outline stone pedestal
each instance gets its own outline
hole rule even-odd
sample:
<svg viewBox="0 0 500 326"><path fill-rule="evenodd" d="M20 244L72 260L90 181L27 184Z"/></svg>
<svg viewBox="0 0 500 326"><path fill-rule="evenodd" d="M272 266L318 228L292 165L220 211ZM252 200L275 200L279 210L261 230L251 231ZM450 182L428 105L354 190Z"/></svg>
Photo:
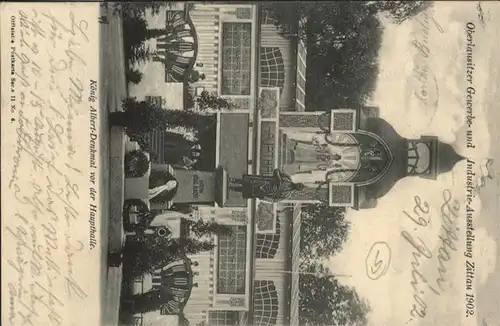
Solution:
<svg viewBox="0 0 500 326"><path fill-rule="evenodd" d="M213 171L203 171L179 169L175 169L167 164L151 164L150 170L142 177L138 178L125 178L124 195L125 199L139 199L145 202L149 209L168 209L174 204L204 204L211 205L216 204L220 207L224 207L228 194L228 177L226 171L222 168L218 168ZM171 201L164 203L150 203L148 199L149 195L149 180L151 173L163 172L172 175L177 181L179 185L175 197Z"/></svg>
<svg viewBox="0 0 500 326"><path fill-rule="evenodd" d="M151 171L164 171L170 173L178 183L178 188L175 196L169 203L150 203L150 209L168 209L174 204L202 204L211 205L216 204L220 207L223 207L227 199L228 187L228 178L226 172L223 168L218 168L214 171L203 171L179 169L173 169L170 165L158 164L152 164ZM149 184L145 187L142 183L137 182L137 186L141 189L135 191L146 194L146 199L148 194ZM138 199L143 197L134 197Z"/></svg>
<svg viewBox="0 0 500 326"><path fill-rule="evenodd" d="M149 182L149 174L139 178L125 178L125 188L124 199L141 199L146 201L148 200Z"/></svg>
<svg viewBox="0 0 500 326"><path fill-rule="evenodd" d="M133 178L125 177L124 182L124 201L132 199L137 199L142 201L149 208L148 192L149 188L149 179L151 168L141 177ZM133 224L137 223L137 213L132 213L129 218L130 218L130 223ZM149 159L149 153L144 153Z"/></svg>
<svg viewBox="0 0 500 326"><path fill-rule="evenodd" d="M227 197L227 192L228 178L224 169L219 168L214 171L179 170L174 169L173 175L179 183L179 187L176 195L173 201L174 204L178 203L185 204L212 204L216 203L219 207L223 207Z"/></svg>

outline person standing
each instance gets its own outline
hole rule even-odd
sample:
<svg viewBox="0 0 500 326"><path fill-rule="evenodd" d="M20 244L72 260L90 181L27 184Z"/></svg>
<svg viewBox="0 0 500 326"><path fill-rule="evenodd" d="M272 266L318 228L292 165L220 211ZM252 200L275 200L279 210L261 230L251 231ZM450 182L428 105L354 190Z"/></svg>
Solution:
<svg viewBox="0 0 500 326"><path fill-rule="evenodd" d="M272 176L253 175L245 174L241 180L233 179L229 180L233 183L232 190L241 191L244 198L256 198L270 202L277 202L291 197L296 192L303 190L306 187L301 183L294 183L289 176L277 169L276 168Z"/></svg>
<svg viewBox="0 0 500 326"><path fill-rule="evenodd" d="M201 75L198 71L194 70L193 70L189 76L188 78L188 82L193 83L198 82L200 80L204 80L206 78L205 74L201 73Z"/></svg>

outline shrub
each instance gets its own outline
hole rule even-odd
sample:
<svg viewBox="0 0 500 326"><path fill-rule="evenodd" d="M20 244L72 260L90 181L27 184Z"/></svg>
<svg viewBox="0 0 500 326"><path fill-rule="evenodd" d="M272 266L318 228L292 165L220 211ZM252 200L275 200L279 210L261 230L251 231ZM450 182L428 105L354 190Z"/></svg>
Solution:
<svg viewBox="0 0 500 326"><path fill-rule="evenodd" d="M213 221L205 221L201 220L195 221L187 219L183 219L183 227L186 228L187 233L192 233L195 237L200 238L205 235L214 234L218 236L224 236L224 235L228 236L232 234L232 229L227 225L220 224Z"/></svg>
<svg viewBox="0 0 500 326"><path fill-rule="evenodd" d="M199 110L205 110L209 109L220 110L226 110L230 108L230 104L229 101L223 98L219 97L214 93L209 92L207 91L203 91L197 99L197 102Z"/></svg>
<svg viewBox="0 0 500 326"><path fill-rule="evenodd" d="M145 46L146 41L152 38L158 37L165 34L165 31L161 29L149 29L146 20L142 14L137 15L123 15L123 26L124 44L125 54L130 63L135 63L147 60L149 60L154 53L150 52Z"/></svg>
<svg viewBox="0 0 500 326"><path fill-rule="evenodd" d="M143 75L143 73L136 69L128 69L126 73L126 80L136 85L140 83L142 79Z"/></svg>
<svg viewBox="0 0 500 326"><path fill-rule="evenodd" d="M135 228L141 225L145 225L149 223L152 215L149 210L146 203L140 199L128 199L124 201L123 214L122 212L123 219L123 223L125 231L131 231ZM140 218L139 225L132 225L130 222L130 215L133 209L136 211Z"/></svg>
<svg viewBox="0 0 500 326"><path fill-rule="evenodd" d="M173 110L165 109L158 105L152 104L145 101L137 101L136 98L126 98L123 102L123 111L114 112L110 113L109 119L110 125L120 126L126 129L127 134L131 137L136 137L141 134L151 132L156 129L162 129L182 127L188 131L195 131L209 128L213 122L213 117L199 114L188 110Z"/></svg>
<svg viewBox="0 0 500 326"><path fill-rule="evenodd" d="M125 155L125 177L134 178L141 177L145 175L149 168L150 162L149 158L147 157L145 153L139 150L135 150L130 152Z"/></svg>
<svg viewBox="0 0 500 326"><path fill-rule="evenodd" d="M149 103L145 101L138 101L134 98L126 98L122 105L123 111L113 112L110 115L110 123L113 125L125 127L127 134L131 137L135 137L140 134L150 132L157 128L167 124L167 114L165 110L158 106Z"/></svg>
<svg viewBox="0 0 500 326"><path fill-rule="evenodd" d="M151 146L149 140L149 135L146 133L138 133L140 134L135 134L129 135L131 141L133 141L137 142L140 148L144 151L149 153L150 155L150 161L154 161L153 160L154 153L152 153Z"/></svg>
<svg viewBox="0 0 500 326"><path fill-rule="evenodd" d="M123 261L123 272L127 277L129 279L147 274L152 274L159 268L179 259L179 246L177 242L165 237L159 237L152 235L139 240L127 240L124 250Z"/></svg>

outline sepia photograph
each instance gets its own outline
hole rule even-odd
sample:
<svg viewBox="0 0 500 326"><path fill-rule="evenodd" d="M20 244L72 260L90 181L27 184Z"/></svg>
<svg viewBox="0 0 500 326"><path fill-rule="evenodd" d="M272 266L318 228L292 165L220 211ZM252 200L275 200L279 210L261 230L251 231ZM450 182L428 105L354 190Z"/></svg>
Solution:
<svg viewBox="0 0 500 326"><path fill-rule="evenodd" d="M465 149L474 147L471 133L453 143L439 131L440 79L430 69L431 37L446 30L433 14L433 3L424 1L201 3L107 3L101 7L103 86L106 91L102 105L109 110L110 140L110 196L108 274L106 287L108 321L124 325L401 325L396 319L370 319L375 305L354 285L355 274L335 263L336 254L359 239L353 215L365 220L378 213L377 207L400 180L421 178L428 187L442 184L441 178L472 162ZM379 105L376 97L384 94L386 56L396 56L385 44L399 28L412 31L415 37L403 51L413 51L414 76L399 112ZM362 273L372 281L382 278L390 269L391 247L384 238L370 246ZM429 277L428 288L415 293L415 302L407 305L408 319L424 326L428 305L423 296L440 295L441 283L431 285ZM407 241L414 251L413 284L428 282L417 269L426 245L404 230L397 241ZM399 212L399 218L421 223L430 206L416 194L413 212ZM494 184L493 161L488 154L475 163L484 169L479 181ZM409 133L405 129L420 114L423 121ZM494 25L493 35L498 32L498 21L482 22ZM394 99L381 98L383 104L400 99L396 93ZM392 228L388 217L386 228Z"/></svg>

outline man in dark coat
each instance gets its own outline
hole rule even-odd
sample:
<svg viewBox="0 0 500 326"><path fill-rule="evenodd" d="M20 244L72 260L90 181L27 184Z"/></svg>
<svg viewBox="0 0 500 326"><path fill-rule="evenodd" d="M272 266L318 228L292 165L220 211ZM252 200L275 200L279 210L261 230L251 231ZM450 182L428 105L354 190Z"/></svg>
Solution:
<svg viewBox="0 0 500 326"><path fill-rule="evenodd" d="M242 192L244 198L258 198L265 201L272 202L278 202L291 197L293 193L300 191L306 187L301 183L294 183L289 176L276 169L272 176L251 175L245 174L241 180L232 179L233 184L240 184L231 188Z"/></svg>

